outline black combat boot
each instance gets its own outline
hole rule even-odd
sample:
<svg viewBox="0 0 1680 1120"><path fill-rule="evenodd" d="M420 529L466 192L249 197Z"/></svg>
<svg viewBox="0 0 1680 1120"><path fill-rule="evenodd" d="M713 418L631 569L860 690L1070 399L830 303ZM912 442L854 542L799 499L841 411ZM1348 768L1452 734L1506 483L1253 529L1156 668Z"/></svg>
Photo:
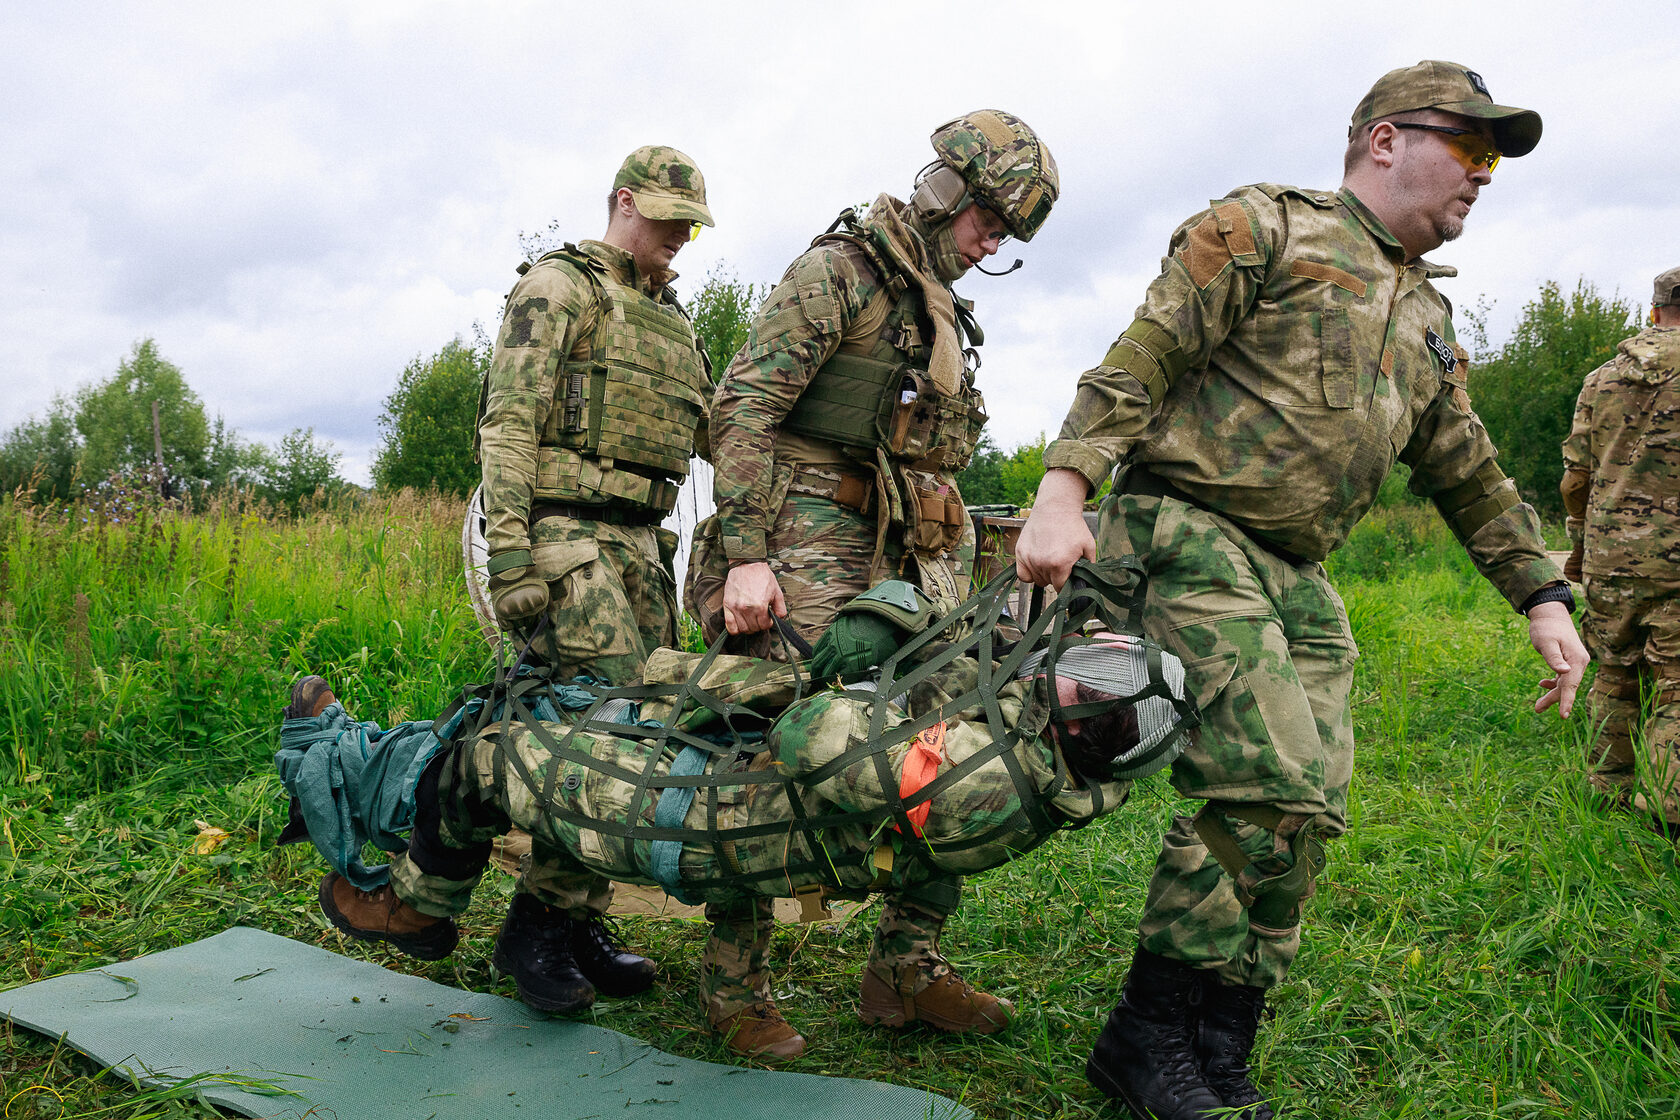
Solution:
<svg viewBox="0 0 1680 1120"><path fill-rule="evenodd" d="M652 960L629 952L616 945L600 915L572 921L571 947L578 968L599 993L612 997L625 997L645 991L652 986L658 968Z"/></svg>
<svg viewBox="0 0 1680 1120"><path fill-rule="evenodd" d="M532 895L515 892L493 951L492 964L503 974L513 977L521 1001L534 1009L568 1015L588 1009L595 1001L596 989L579 969L573 953L574 922L564 911L548 906Z"/></svg>
<svg viewBox="0 0 1680 1120"><path fill-rule="evenodd" d="M1195 1009L1194 1052L1203 1076L1228 1108L1242 1109L1232 1116L1244 1120L1273 1120L1274 1113L1250 1079L1249 1059L1264 1009L1266 989L1260 987L1226 984L1209 971L1201 975L1200 999Z"/></svg>
<svg viewBox="0 0 1680 1120"><path fill-rule="evenodd" d="M1198 969L1139 948L1124 986L1119 1004L1111 1013L1086 1065L1087 1079L1107 1095L1125 1103L1139 1120L1205 1120L1221 1114L1225 1104L1203 1076L1193 1050L1192 1000L1201 983Z"/></svg>

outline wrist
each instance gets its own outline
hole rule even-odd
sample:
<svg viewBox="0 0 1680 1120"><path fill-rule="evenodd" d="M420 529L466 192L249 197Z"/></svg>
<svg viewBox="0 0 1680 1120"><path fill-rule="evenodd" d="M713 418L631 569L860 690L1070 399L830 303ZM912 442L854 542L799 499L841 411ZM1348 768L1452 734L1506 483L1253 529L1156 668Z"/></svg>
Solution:
<svg viewBox="0 0 1680 1120"><path fill-rule="evenodd" d="M516 548L493 553L487 560L486 569L488 575L496 576L515 568L528 567L533 563L530 548Z"/></svg>

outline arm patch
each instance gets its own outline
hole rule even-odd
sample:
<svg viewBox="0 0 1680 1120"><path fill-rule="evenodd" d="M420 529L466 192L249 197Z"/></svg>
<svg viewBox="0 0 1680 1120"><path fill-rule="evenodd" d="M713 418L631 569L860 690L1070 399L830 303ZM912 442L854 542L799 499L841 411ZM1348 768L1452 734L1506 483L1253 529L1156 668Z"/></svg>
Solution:
<svg viewBox="0 0 1680 1120"><path fill-rule="evenodd" d="M802 314L814 329L821 334L837 333L843 329L839 292L840 282L835 270L833 253L820 251L806 253L790 271L789 280L795 287L795 292Z"/></svg>

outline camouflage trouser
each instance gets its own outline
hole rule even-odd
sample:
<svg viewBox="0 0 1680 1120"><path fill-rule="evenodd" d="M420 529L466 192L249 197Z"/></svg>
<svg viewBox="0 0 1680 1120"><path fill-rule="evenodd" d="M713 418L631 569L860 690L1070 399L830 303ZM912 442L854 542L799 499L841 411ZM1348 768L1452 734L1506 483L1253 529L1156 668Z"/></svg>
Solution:
<svg viewBox="0 0 1680 1120"><path fill-rule="evenodd" d="M536 644L534 653L559 670L562 680L582 673L622 685L639 681L648 655L657 646L676 646L675 582L671 567L676 536L663 528L621 526L560 516L546 516L531 525L534 565L550 583L549 625ZM530 859L521 873L520 888L576 916L604 913L611 901L610 881L584 869L569 857L533 842Z"/></svg>
<svg viewBox="0 0 1680 1120"><path fill-rule="evenodd" d="M639 682L648 654L656 647L676 645L676 604L671 562L676 536L661 528L620 526L559 516L542 517L531 526L533 564L550 585L549 627L538 641L535 652L566 677L584 673L621 685Z"/></svg>
<svg viewBox="0 0 1680 1120"><path fill-rule="evenodd" d="M1582 626L1585 641L1599 664L1590 693L1593 717L1599 725L1598 735L1588 750L1589 780L1598 788L1617 795L1632 793L1638 783L1652 794L1640 797L1640 806L1661 813L1672 822L1680 824L1680 582L1588 575L1584 581L1586 605ZM1644 719L1649 702L1650 719Z"/></svg>
<svg viewBox="0 0 1680 1120"><path fill-rule="evenodd" d="M774 926L773 907L769 898L744 898L735 902L707 904L706 916L713 926L701 962L701 992L709 1022L714 1026L748 1006L772 999L766 953ZM962 881L958 876L924 882L902 895L887 896L864 968L875 968L893 985L899 966L916 965L918 972L916 991L952 969L938 948L938 937L952 909Z"/></svg>
<svg viewBox="0 0 1680 1120"><path fill-rule="evenodd" d="M1186 688L1201 710L1203 724L1172 770L1172 784L1186 796L1303 814L1321 837L1344 833L1347 794L1352 772L1353 742L1349 694L1357 651L1342 602L1316 562L1294 566L1272 553L1223 518L1171 498L1125 495L1105 502L1098 536L1100 556L1133 552L1151 576L1144 623L1148 634L1185 663ZM1178 819L1165 837L1140 924L1140 944L1153 952L1215 970L1227 982L1269 987L1282 981L1299 947L1299 926L1279 936L1254 930L1230 878L1185 818ZM1223 817L1239 846L1268 873L1281 873L1294 864L1287 850L1279 854L1274 833L1231 817Z"/></svg>
<svg viewBox="0 0 1680 1120"><path fill-rule="evenodd" d="M915 583L943 608L953 607L969 594L969 576L974 554L974 537L971 525L958 549L948 556L908 555L890 530L881 563L876 566L877 524L873 513L867 515L829 499L793 493L784 501L767 541L769 564L785 596L789 624L805 640L814 644L844 605L882 579L901 578ZM706 521L697 530L686 601L708 644L724 632L722 597L728 566ZM730 641L729 652L778 660L786 660L786 646L767 632Z"/></svg>
<svg viewBox="0 0 1680 1120"><path fill-rule="evenodd" d="M500 792L482 783L474 770L473 751L453 749L442 751L422 776L415 790L415 818L407 851L397 854L391 862L391 882L397 896L419 911L436 916L453 916L464 912L489 860L494 838L508 831L512 824L506 796L532 797L524 788ZM610 902L610 882L587 868L568 850L537 829L530 834L531 858L522 875L520 889L578 918L604 914Z"/></svg>

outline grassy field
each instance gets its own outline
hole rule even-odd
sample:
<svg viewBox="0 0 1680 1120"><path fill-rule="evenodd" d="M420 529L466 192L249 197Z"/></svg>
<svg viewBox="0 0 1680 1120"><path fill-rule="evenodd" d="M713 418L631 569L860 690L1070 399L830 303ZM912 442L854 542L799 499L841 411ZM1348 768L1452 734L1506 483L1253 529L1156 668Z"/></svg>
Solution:
<svg viewBox="0 0 1680 1120"><path fill-rule="evenodd" d="M428 966L341 940L317 913L313 892L324 867L308 845L274 849L285 807L270 761L288 680L304 669L326 675L358 716L388 721L428 715L490 662L459 585L456 508L440 500L403 496L334 506L282 523L233 501L185 518L140 511L123 524L0 506L0 988L122 960L246 924L467 988L499 991L487 959L511 880L486 881L454 957ZM1523 628L1425 514L1405 507L1373 514L1334 565L1362 650L1353 705L1360 748L1348 837L1332 846L1329 870L1306 919L1305 947L1257 1047L1260 1081L1289 1117L1672 1117L1680 1114L1680 891L1674 846L1631 817L1599 811L1583 793L1581 716L1568 726L1529 711L1539 672ZM782 927L773 950L781 1007L812 1043L796 1071L894 1080L958 1097L986 1118L1114 1116L1082 1076L1083 1061L1123 978L1158 834L1180 805L1159 777L1107 822L1047 844L1030 858L973 880L945 944L969 977L1017 1002L1021 1021L1006 1036L970 1041L865 1030L853 1017L857 977L876 910L838 927ZM0 1025L0 1112L6 1117L215 1117L184 1088L138 1093L53 1040ZM667 965L653 994L597 1006L594 1020L696 1059L728 1060L705 1032L692 969L706 931L697 920L625 918L623 936ZM200 821L231 834L214 852L194 853Z"/></svg>

